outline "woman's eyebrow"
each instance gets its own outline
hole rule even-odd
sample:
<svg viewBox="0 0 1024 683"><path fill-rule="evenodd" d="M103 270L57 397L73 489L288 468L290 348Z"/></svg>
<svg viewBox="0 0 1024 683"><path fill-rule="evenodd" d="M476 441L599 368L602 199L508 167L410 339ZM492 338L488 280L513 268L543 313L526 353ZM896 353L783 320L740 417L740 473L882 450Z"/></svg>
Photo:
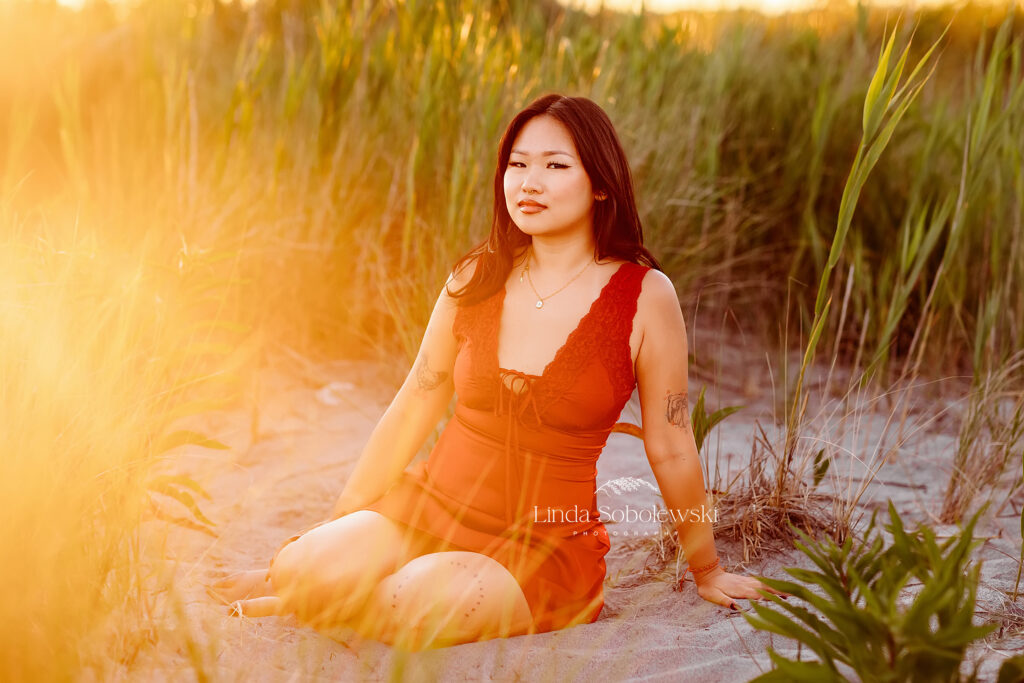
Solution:
<svg viewBox="0 0 1024 683"><path fill-rule="evenodd" d="M568 152L557 150L551 150L540 153L541 156L564 155L574 158L574 155ZM529 153L522 150L512 149L511 152L513 154L519 154L529 156Z"/></svg>

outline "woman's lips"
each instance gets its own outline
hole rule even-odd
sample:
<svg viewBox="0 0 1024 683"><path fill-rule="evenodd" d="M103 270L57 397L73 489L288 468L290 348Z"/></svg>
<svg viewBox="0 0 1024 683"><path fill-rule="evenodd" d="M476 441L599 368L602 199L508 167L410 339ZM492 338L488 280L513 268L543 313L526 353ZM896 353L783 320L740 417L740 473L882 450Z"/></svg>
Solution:
<svg viewBox="0 0 1024 683"><path fill-rule="evenodd" d="M519 209L522 213L531 214L537 213L548 207L536 202L530 201L522 201L518 203Z"/></svg>

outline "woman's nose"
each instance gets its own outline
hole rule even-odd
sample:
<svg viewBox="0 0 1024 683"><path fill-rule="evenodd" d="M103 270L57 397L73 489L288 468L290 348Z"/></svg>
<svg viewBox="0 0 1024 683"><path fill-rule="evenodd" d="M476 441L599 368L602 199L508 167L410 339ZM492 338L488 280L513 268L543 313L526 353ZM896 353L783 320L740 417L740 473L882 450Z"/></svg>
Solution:
<svg viewBox="0 0 1024 683"><path fill-rule="evenodd" d="M538 180L535 172L527 170L524 176L522 186L523 191L529 194L533 194L539 192L541 188L539 180Z"/></svg>

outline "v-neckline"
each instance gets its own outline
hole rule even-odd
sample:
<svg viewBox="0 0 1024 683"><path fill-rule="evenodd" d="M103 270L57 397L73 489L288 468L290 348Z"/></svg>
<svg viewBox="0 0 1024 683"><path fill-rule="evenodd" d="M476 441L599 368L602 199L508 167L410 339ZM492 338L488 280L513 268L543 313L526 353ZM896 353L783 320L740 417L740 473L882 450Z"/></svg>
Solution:
<svg viewBox="0 0 1024 683"><path fill-rule="evenodd" d="M500 366L499 351L499 346L501 330L501 319L507 294L507 282L499 291L497 304L495 308L496 321L491 357L499 375L503 372L512 372L529 377L535 381L539 381L548 377L552 368L560 359L594 313L599 303L603 300L611 285L630 262L626 261L620 264L600 291L597 297L591 303L587 311L580 319L577 324L569 333L565 340L556 351L553 357L544 367L540 375L530 374Z"/></svg>

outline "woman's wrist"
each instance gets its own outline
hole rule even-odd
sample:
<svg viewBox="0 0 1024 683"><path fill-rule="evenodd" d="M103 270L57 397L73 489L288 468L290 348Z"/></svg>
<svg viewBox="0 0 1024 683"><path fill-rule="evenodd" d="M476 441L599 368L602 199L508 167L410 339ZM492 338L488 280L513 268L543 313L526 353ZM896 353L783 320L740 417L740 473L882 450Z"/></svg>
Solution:
<svg viewBox="0 0 1024 683"><path fill-rule="evenodd" d="M720 560L716 555L712 561L698 565L691 565L685 570L692 575L695 583L699 585L714 577L724 572L724 570L720 565Z"/></svg>
<svg viewBox="0 0 1024 683"><path fill-rule="evenodd" d="M700 586L708 583L720 575L725 573L725 569L718 565L714 570L704 573L699 576L695 576L694 580L696 585Z"/></svg>

